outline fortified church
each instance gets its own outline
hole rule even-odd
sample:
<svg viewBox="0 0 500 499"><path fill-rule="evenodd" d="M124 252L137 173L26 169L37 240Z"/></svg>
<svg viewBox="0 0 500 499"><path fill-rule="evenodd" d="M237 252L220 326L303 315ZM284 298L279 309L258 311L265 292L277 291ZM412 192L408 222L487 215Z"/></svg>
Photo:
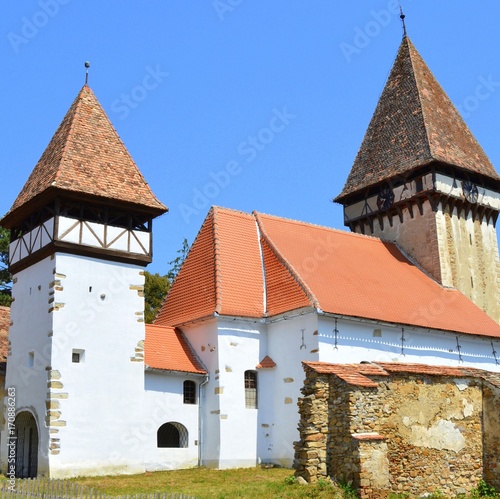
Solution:
<svg viewBox="0 0 500 499"><path fill-rule="evenodd" d="M16 475L57 477L137 472L198 466L222 468L253 466L262 462L292 467L299 420L297 405L304 382L304 363L344 363L425 364L431 373L434 366L473 368L500 373L500 264L495 226L500 208L500 177L406 34L343 191L334 199L343 207L347 232L255 212L248 213L212 206L153 326L144 324L144 269L152 257L153 219L167 211L140 173L89 86L83 86L1 225L11 230L10 269L14 278L5 387L15 389ZM7 470L9 427L4 423L1 443L3 469Z"/></svg>

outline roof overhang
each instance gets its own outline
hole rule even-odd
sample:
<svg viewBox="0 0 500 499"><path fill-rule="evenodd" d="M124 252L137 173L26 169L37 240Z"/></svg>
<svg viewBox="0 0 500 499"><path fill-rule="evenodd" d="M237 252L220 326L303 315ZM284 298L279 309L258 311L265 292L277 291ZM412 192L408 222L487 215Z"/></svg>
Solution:
<svg viewBox="0 0 500 499"><path fill-rule="evenodd" d="M167 376L171 375L184 376L205 377L208 376L208 372L193 372L185 371L171 370L155 368L149 366L145 364L144 368L145 372L149 372L155 374L163 375Z"/></svg>
<svg viewBox="0 0 500 499"><path fill-rule="evenodd" d="M8 212L0 221L0 226L7 228L12 228L37 211L53 202L58 198L82 202L122 210L126 212L139 214L143 215L146 219L155 218L167 212L169 208L158 208L134 203L130 203L102 196L98 196L54 187L50 187L17 208Z"/></svg>

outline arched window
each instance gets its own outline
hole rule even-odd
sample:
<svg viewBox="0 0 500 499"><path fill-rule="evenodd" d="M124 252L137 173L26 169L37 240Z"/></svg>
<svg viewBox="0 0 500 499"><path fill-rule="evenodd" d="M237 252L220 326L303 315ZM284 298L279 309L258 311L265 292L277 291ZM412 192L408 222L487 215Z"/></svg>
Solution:
<svg viewBox="0 0 500 499"><path fill-rule="evenodd" d="M177 422L169 422L162 425L157 432L157 448L188 448L188 431L183 425Z"/></svg>
<svg viewBox="0 0 500 499"><path fill-rule="evenodd" d="M245 407L251 409L258 409L257 379L257 371L251 370L247 370L244 374L245 400Z"/></svg>
<svg viewBox="0 0 500 499"><path fill-rule="evenodd" d="M183 384L183 391L184 403L187 404L196 404L196 384L195 382L190 380L186 380Z"/></svg>

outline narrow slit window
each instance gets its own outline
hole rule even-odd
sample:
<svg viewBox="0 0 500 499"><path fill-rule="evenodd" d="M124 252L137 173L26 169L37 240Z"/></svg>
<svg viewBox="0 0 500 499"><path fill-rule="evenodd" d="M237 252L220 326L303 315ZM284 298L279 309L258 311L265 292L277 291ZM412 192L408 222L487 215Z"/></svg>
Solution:
<svg viewBox="0 0 500 499"><path fill-rule="evenodd" d="M257 379L257 371L251 370L247 370L244 374L245 400L245 407L249 409L258 409Z"/></svg>
<svg viewBox="0 0 500 499"><path fill-rule="evenodd" d="M196 404L196 384L195 382L190 380L186 380L183 384L183 398L184 404Z"/></svg>

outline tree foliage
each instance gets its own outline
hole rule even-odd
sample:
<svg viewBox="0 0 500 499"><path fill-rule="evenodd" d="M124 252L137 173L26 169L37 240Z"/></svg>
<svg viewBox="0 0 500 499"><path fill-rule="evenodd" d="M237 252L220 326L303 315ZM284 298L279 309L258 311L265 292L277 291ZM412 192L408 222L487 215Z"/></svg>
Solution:
<svg viewBox="0 0 500 499"><path fill-rule="evenodd" d="M8 229L2 228L0 226L0 305L6 306L10 306L11 302L11 275L8 269L8 254L10 239L10 233Z"/></svg>
<svg viewBox="0 0 500 499"><path fill-rule="evenodd" d="M172 283L179 271L187 255L189 250L189 246L188 242L186 238L183 239L182 247L177 251L178 256L172 261L168 262L171 267L167 274L167 278L168 277Z"/></svg>
<svg viewBox="0 0 500 499"><path fill-rule="evenodd" d="M145 303L145 310L144 314L146 323L152 323L154 320L160 308L163 303L164 299L170 288L170 281L167 276L162 276L158 273L152 274L145 270L145 285L144 289Z"/></svg>
<svg viewBox="0 0 500 499"><path fill-rule="evenodd" d="M173 260L167 263L172 266L167 274L162 276L158 273L152 274L146 270L145 275L145 286L144 290L145 302L145 323L152 323L155 319L160 309L173 281L177 275L186 257L189 250L188 240L184 237L182 246L177 252L178 256Z"/></svg>

